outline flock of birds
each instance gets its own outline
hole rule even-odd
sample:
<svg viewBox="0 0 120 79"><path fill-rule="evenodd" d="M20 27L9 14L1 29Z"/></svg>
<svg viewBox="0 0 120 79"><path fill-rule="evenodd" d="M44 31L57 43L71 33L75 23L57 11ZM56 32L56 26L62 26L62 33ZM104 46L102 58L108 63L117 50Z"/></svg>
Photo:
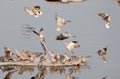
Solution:
<svg viewBox="0 0 120 79"><path fill-rule="evenodd" d="M6 54L0 57L0 62L12 62L10 61L19 62L23 61L27 62L25 61L29 62L27 61L34 63L38 63L40 67L41 65L42 67L43 63L48 63L57 64L59 63L64 65L65 64L71 63L69 64L74 65L86 65L83 63L86 63L86 60L92 56L75 56L74 53L73 49L78 48L80 47L80 43L79 45L78 41L73 40L69 42L65 42L64 45L68 51L72 53L74 55L70 56L69 54L65 53L63 55L54 53L53 51L48 50L47 46L46 45L46 40L44 36L43 29L42 27L39 32L35 31L33 27L30 27L29 25L24 28L30 31L31 32L32 32L38 36L40 40L40 43L44 51L44 56L43 53L39 52L32 52L28 50L26 51L22 49L20 50L15 50L15 53L12 53L10 49L11 48L5 47L4 48L5 52L3 53ZM37 5L32 8L26 7L24 7L25 12L28 13L28 14L38 18L38 17L42 16L43 12L41 10L40 12L41 8L41 7ZM56 30L58 32L60 32L62 28L63 27L68 23L72 21L68 20L62 18L56 14L55 17L57 27ZM73 35L68 32L63 32L65 33L60 33L60 34L56 36L56 40L60 41L68 39L73 37L74 38L78 36ZM98 17L99 15L106 23L105 22L105 26L108 30L110 27L110 21L111 19L109 14L101 12L102 13L98 13ZM98 56L100 56L100 58L105 62L103 63L107 63L108 62L106 58L106 54L108 46L108 45L102 49L97 51ZM64 3L71 2L76 0L45 0L49 2L59 2ZM11 67L1 66L0 69L2 70L6 70L6 71L10 69L11 71ZM77 0L76 1L87 1L85 0ZM38 79L34 77L33 77L30 79ZM119 5L120 4L120 0L118 0ZM68 79L74 79L72 78L65 78ZM106 79L106 75L105 77L102 78L105 79ZM8 78L3 78L6 79L10 79Z"/></svg>
<svg viewBox="0 0 120 79"><path fill-rule="evenodd" d="M39 36L40 40L40 42L45 53L46 54L48 50L46 46L46 42L43 32L43 28L41 28L39 32L36 32L32 27L31 29L28 25L26 29L29 29L30 30L34 33ZM68 20L67 20L60 17L56 14L55 17L57 28L56 29L59 33L61 31L62 27L63 27L68 23L72 21ZM79 45L78 41L71 40L73 41L69 42L65 42L64 44L67 49L68 50L72 53L74 54L74 53L73 49L76 48L80 47L80 43ZM106 23L105 22L105 26L108 30L110 27L110 15L109 15L106 13L100 12L102 13L98 13L98 17L99 15ZM56 40L60 40L61 42L61 40L65 40L72 37L77 37L75 35L71 35L69 32L65 32L63 33L62 33L56 36ZM104 61L104 63L107 63L107 60L105 56L107 51L107 48L108 46L100 50L98 50L98 54ZM35 12L40 13L41 13L40 10L41 9L37 9L38 11ZM25 10L27 13L32 14L28 12L30 12L31 11ZM34 8L36 10L36 8L35 6L32 10L34 11ZM36 13L34 13L34 14L36 18ZM37 14L39 15L41 14ZM90 57L89 55L88 57Z"/></svg>

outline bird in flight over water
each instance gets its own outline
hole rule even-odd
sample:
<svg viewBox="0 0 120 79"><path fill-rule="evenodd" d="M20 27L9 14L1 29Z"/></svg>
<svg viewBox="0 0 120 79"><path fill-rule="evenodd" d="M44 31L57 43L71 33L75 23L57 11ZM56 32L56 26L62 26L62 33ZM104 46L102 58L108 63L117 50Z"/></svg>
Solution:
<svg viewBox="0 0 120 79"><path fill-rule="evenodd" d="M67 23L72 21L68 20L67 20L60 17L56 14L55 17L56 22L57 26L57 31L59 32L63 26L67 24Z"/></svg>
<svg viewBox="0 0 120 79"><path fill-rule="evenodd" d="M102 19L106 22L105 26L106 28L110 28L110 15L109 15L105 13L98 13L99 16L103 18Z"/></svg>
<svg viewBox="0 0 120 79"><path fill-rule="evenodd" d="M68 42L64 43L65 47L72 53L74 53L73 50L75 48L81 47L80 46L78 43L78 41L70 41L72 42Z"/></svg>
<svg viewBox="0 0 120 79"><path fill-rule="evenodd" d="M67 39L71 37L77 37L73 35L72 36L69 32L66 32L62 33L57 36L56 35L56 40L63 40Z"/></svg>
<svg viewBox="0 0 120 79"><path fill-rule="evenodd" d="M41 9L40 6L34 6L34 8L32 8L32 9L28 7L24 7L25 12L26 12L30 15L35 15L35 17L38 17L42 15L42 12L39 10Z"/></svg>
<svg viewBox="0 0 120 79"><path fill-rule="evenodd" d="M102 49L103 50L98 50L98 52L97 52L100 57L101 57L105 64L106 63L107 63L106 55L107 49L108 46Z"/></svg>
<svg viewBox="0 0 120 79"><path fill-rule="evenodd" d="M39 36L40 40L40 42L45 53L45 56L47 52L46 41L44 37L43 30L43 28L41 28L39 32L39 33L34 30L32 30L33 32L34 33Z"/></svg>

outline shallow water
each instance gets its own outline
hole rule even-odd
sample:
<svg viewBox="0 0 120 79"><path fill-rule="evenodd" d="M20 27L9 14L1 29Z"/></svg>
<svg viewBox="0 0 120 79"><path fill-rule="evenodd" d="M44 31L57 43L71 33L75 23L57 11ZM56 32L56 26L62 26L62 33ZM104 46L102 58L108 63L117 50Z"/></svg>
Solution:
<svg viewBox="0 0 120 79"><path fill-rule="evenodd" d="M0 55L4 55L4 51L3 47L6 46L11 48L11 49L13 53L15 49L22 49L34 51L38 51L43 52L42 48L39 42L39 38L35 35L31 33L30 32L29 39L26 39L26 36L22 35L23 34L22 29L22 25L27 24L33 26L34 26L36 31L39 31L40 28L44 28L44 33L47 43L47 45L48 49L54 51L54 52L62 54L66 52L69 54L72 54L64 47L64 42L75 40L79 41L79 43L81 47L76 49L74 49L75 55L91 55L92 57L87 61L91 68L89 69L84 69L84 68L79 72L74 73L71 75L75 75L80 79L102 79L103 76L107 76L107 79L117 79L120 77L119 72L120 74L120 62L118 61L119 57L119 52L120 46L119 48L120 41L119 43L120 37L119 38L120 30L119 32L120 26L120 17L119 19L120 11L120 7L117 2L117 0L89 0L81 3L61 4L50 4L43 0L3 0L1 1L0 2L0 28L1 26L0 33ZM67 31L78 36L75 38L71 38L64 41L59 41L55 40L56 35L60 34L56 31L55 13L64 18L67 19L71 20L71 23L66 24L61 30L61 33ZM38 18L36 18L33 16L28 15L24 10L24 7L32 7L36 5L40 5L41 6L41 10L44 14ZM105 25L105 22L97 15L99 12L103 12L107 13L111 16L111 20L110 29L106 29L104 25ZM105 64L100 58L97 54L97 50L101 49L107 46L108 45L109 45L106 57L107 57L108 63ZM56 73L51 75L50 73L45 76L45 79L56 79L56 77L59 79L65 79L65 75L63 74ZM13 74L12 79L30 79L31 77L30 73L27 72L22 75L18 75L17 73ZM4 73L3 74L2 71L0 75L3 79L6 74L6 72ZM37 68L34 73L31 75L33 76L37 74Z"/></svg>

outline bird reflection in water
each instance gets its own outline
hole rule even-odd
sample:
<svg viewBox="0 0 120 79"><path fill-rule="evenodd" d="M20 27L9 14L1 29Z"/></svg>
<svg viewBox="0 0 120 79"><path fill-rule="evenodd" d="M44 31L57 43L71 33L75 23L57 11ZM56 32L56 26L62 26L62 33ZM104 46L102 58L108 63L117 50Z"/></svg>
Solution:
<svg viewBox="0 0 120 79"><path fill-rule="evenodd" d="M8 72L7 75L2 79L11 79L13 74L15 71L10 71L12 72Z"/></svg>
<svg viewBox="0 0 120 79"><path fill-rule="evenodd" d="M40 66L39 69L39 71L36 76L31 77L31 79L44 79L45 74L47 74L47 72L46 67L44 67Z"/></svg>
<svg viewBox="0 0 120 79"><path fill-rule="evenodd" d="M31 75L34 71L34 66L21 66L19 72L17 73L21 74L25 73L23 72L29 71L29 72Z"/></svg>
<svg viewBox="0 0 120 79"><path fill-rule="evenodd" d="M6 66L1 67L1 69L2 71L4 71L8 72L4 78L2 79L11 79L12 75L16 72L20 75L22 75L26 73L24 72L29 72L31 75L33 73L35 68L38 68L38 73L34 76L31 77L31 79L45 79L45 74L46 76L49 71L51 74L56 74L54 73L60 74L64 74L65 75L65 79L78 79L78 77L74 76L72 76L73 73L80 72L80 69L83 68L88 68L85 66L89 66L87 65L84 66L86 67L80 65L78 66L52 66L48 67L42 66L37 67L33 66L29 66L25 65L27 66ZM2 69L3 67L5 68L3 69ZM8 68L12 67L11 68L11 69Z"/></svg>

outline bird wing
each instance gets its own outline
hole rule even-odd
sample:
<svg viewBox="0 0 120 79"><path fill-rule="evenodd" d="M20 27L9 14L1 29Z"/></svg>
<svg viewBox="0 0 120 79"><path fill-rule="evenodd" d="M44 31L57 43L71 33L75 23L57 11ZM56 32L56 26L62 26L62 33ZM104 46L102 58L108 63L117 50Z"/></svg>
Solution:
<svg viewBox="0 0 120 79"><path fill-rule="evenodd" d="M78 43L78 41L71 41L74 43Z"/></svg>
<svg viewBox="0 0 120 79"><path fill-rule="evenodd" d="M39 33L34 30L32 30L33 32L34 33L39 36Z"/></svg>
<svg viewBox="0 0 120 79"><path fill-rule="evenodd" d="M101 50L98 50L97 52L100 57L101 55Z"/></svg>
<svg viewBox="0 0 120 79"><path fill-rule="evenodd" d="M34 9L39 10L40 10L40 6L34 6Z"/></svg>
<svg viewBox="0 0 120 79"><path fill-rule="evenodd" d="M102 18L106 17L106 14L104 13L99 13L98 15L102 17Z"/></svg>
<svg viewBox="0 0 120 79"><path fill-rule="evenodd" d="M63 40L68 38L69 37L65 37L63 34L59 34L61 35L56 36L56 40Z"/></svg>
<svg viewBox="0 0 120 79"><path fill-rule="evenodd" d="M41 28L39 32L42 32L43 30L43 28Z"/></svg>
<svg viewBox="0 0 120 79"><path fill-rule="evenodd" d="M34 12L29 8L28 7L24 7L25 12L26 12L30 15L34 15Z"/></svg>

